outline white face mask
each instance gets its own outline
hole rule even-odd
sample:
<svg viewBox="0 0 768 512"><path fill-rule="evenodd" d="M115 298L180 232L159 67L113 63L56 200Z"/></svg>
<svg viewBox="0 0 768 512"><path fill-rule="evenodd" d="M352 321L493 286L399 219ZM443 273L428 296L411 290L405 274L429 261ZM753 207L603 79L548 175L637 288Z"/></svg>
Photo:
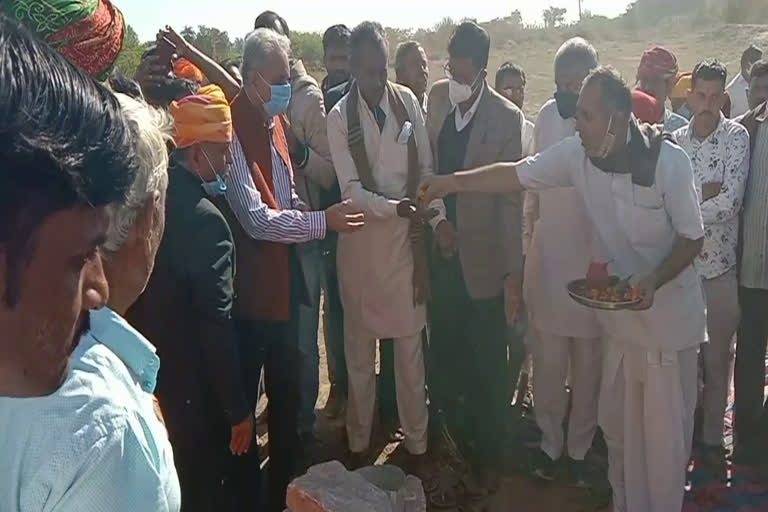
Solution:
<svg viewBox="0 0 768 512"><path fill-rule="evenodd" d="M453 106L463 103L470 99L473 93L472 86L460 83L453 79L449 79L449 100Z"/></svg>

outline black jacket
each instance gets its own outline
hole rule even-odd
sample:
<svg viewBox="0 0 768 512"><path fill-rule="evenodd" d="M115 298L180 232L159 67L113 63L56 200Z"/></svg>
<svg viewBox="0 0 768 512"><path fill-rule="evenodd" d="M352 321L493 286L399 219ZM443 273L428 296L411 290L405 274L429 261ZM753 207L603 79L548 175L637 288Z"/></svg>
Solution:
<svg viewBox="0 0 768 512"><path fill-rule="evenodd" d="M233 278L235 270L233 237L228 224L219 210L203 193L200 178L176 164L169 169L165 233L156 258L154 271L145 292L128 313L128 318L156 347L161 361L156 391L174 448L198 442L201 437L227 433L229 425L238 424L249 414L231 313L234 296Z"/></svg>

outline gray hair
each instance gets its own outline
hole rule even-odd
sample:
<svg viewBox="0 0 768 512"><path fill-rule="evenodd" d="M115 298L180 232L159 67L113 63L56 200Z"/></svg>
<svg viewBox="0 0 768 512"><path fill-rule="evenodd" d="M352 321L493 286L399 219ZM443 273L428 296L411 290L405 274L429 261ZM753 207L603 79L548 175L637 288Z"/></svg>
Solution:
<svg viewBox="0 0 768 512"><path fill-rule="evenodd" d="M409 52L412 51L421 50L422 48L419 42L412 40L399 43L396 49L395 56L395 70L401 69L405 64L405 59Z"/></svg>
<svg viewBox="0 0 768 512"><path fill-rule="evenodd" d="M564 42L557 51L554 61L555 71L561 66L568 64L584 66L585 71L590 71L598 67L599 63L599 56L597 51L594 46L585 39L581 37L574 37Z"/></svg>
<svg viewBox="0 0 768 512"><path fill-rule="evenodd" d="M156 191L165 192L168 184L168 154L167 143L172 141L172 123L167 113L149 106L143 101L132 98L124 94L117 93L116 96L120 104L122 113L134 132L137 158L139 163L135 178L123 202L111 205L110 210L111 216L106 239L103 248L109 253L116 253L126 241L137 218L149 197Z"/></svg>
<svg viewBox="0 0 768 512"><path fill-rule="evenodd" d="M266 28L258 28L247 35L244 42L241 69L241 73L245 77L248 71L252 69L258 70L262 69L268 58L276 52L282 52L289 56L291 51L291 46L289 38L270 29Z"/></svg>

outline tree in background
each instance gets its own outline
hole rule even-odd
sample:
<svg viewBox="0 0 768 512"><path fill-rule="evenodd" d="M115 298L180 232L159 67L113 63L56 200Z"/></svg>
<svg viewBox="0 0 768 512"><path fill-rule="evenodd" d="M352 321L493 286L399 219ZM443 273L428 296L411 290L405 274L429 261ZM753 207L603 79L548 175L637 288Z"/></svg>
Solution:
<svg viewBox="0 0 768 512"><path fill-rule="evenodd" d="M216 28L203 25L199 25L197 30L185 25L180 34L189 42L215 60L220 61L238 56L241 52L241 46L237 46L231 41L227 32Z"/></svg>
<svg viewBox="0 0 768 512"><path fill-rule="evenodd" d="M390 57L390 61L394 62L395 53L398 45L403 42L411 40L414 36L414 32L409 29L405 29L389 27L384 27L385 35L389 45Z"/></svg>
<svg viewBox="0 0 768 512"><path fill-rule="evenodd" d="M140 61L144 48L139 39L137 34L131 26L127 24L125 32L122 49L115 63L115 69L129 77L133 77Z"/></svg>
<svg viewBox="0 0 768 512"><path fill-rule="evenodd" d="M548 9L544 10L542 14L544 22L544 29L551 29L563 24L565 20L565 16L568 10L564 8L555 7L551 6Z"/></svg>
<svg viewBox="0 0 768 512"><path fill-rule="evenodd" d="M519 9L515 9L510 15L508 19L509 24L522 29L523 23L522 15Z"/></svg>
<svg viewBox="0 0 768 512"><path fill-rule="evenodd" d="M323 69L323 57L322 34L317 32L300 32L292 31L290 36L292 55L294 58L301 59L308 71L317 71Z"/></svg>

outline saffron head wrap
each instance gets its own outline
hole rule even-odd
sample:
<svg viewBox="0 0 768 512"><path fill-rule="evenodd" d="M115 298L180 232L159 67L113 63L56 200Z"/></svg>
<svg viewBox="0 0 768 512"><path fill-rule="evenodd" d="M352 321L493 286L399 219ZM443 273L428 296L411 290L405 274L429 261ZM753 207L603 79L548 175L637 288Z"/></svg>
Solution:
<svg viewBox="0 0 768 512"><path fill-rule="evenodd" d="M232 141L233 133L230 107L222 90L217 85L208 85L200 89L196 95L188 96L180 100L171 103L170 112L174 119L176 131L175 141L178 148L185 148L201 142L229 143Z"/></svg>
<svg viewBox="0 0 768 512"><path fill-rule="evenodd" d="M669 95L673 99L683 99L687 98L688 93L692 88L692 73L686 73L679 75L677 82L673 89L672 93Z"/></svg>
<svg viewBox="0 0 768 512"><path fill-rule="evenodd" d="M179 78L184 78L199 83L203 83L204 77L202 71L188 60L184 58L180 58L175 61L173 68L175 75Z"/></svg>

